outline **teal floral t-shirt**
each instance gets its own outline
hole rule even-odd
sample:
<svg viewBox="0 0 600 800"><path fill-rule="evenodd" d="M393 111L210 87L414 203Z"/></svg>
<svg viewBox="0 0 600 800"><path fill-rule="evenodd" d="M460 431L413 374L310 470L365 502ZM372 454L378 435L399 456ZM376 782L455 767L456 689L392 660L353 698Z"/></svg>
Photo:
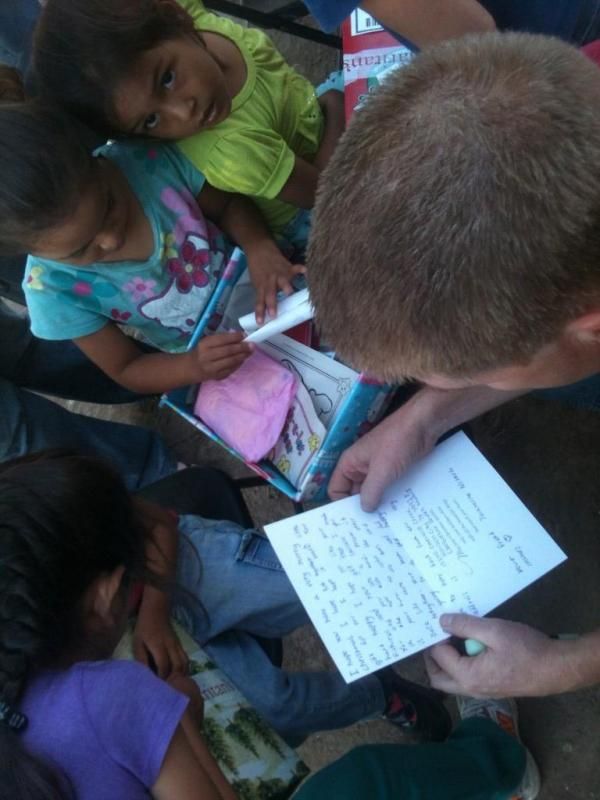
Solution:
<svg viewBox="0 0 600 800"><path fill-rule="evenodd" d="M185 350L197 321L209 301L226 266L231 249L218 229L204 217L195 200L204 183L204 176L173 146L134 142L108 143L96 155L108 158L120 168L140 202L153 231L154 252L148 261L103 262L80 268L32 256L28 258L23 285L34 335L44 339L61 340L78 338L98 331L110 321L138 329L146 340L159 349L173 352Z"/></svg>

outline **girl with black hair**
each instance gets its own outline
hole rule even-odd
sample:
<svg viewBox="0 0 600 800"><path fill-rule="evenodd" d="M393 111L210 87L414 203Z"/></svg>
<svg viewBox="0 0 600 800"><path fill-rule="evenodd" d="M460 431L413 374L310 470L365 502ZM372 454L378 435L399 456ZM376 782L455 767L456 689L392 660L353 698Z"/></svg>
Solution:
<svg viewBox="0 0 600 800"><path fill-rule="evenodd" d="M44 786L63 787L65 775L77 800L148 796L181 800L228 796L224 781L198 741L186 733L185 701L159 679L180 680L186 669L185 656L169 623L169 613L179 620L256 709L292 745L312 732L345 726L366 717L393 710L390 720L430 738L443 739L449 731L449 718L441 702L426 689L406 682L394 673L369 676L349 685L335 672L287 672L270 662L257 637L280 638L309 621L265 536L231 523L178 514L131 496L113 470L95 459L59 453L49 453L4 464L0 469L0 704L0 730L0 800L47 800L62 796L33 790L37 759L46 764ZM133 651L141 664L108 661L134 603L138 609ZM203 789L184 790L176 780L190 767ZM200 766L193 760L189 748L202 754Z"/></svg>
<svg viewBox="0 0 600 800"><path fill-rule="evenodd" d="M180 149L214 187L248 196L256 203L271 230L301 248L305 246L319 176L345 127L341 72L316 89L283 59L268 36L257 28L248 28L209 12L199 0L48 0L36 33L33 56L36 78L43 93L106 135L114 137L134 136L177 141Z"/></svg>
<svg viewBox="0 0 600 800"><path fill-rule="evenodd" d="M143 579L161 587L163 578L148 569L143 517L115 472L100 462L89 458L52 454L34 459L27 458L1 466L0 481L0 796L4 800L129 799L147 797L198 800L233 800L234 794L204 744L186 696L168 685L142 664L108 660L124 629L129 613L129 599L134 581ZM198 706L197 686L178 674L176 686L187 691Z"/></svg>

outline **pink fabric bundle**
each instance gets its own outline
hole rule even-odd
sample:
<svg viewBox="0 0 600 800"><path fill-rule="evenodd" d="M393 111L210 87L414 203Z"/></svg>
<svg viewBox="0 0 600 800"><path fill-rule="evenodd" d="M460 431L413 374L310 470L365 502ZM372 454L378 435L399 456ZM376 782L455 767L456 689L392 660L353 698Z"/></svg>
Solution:
<svg viewBox="0 0 600 800"><path fill-rule="evenodd" d="M207 381L200 386L193 412L230 446L242 455L245 460L254 463L268 454L275 445L280 435L297 389L297 380L289 370L257 349L232 375L222 381Z"/></svg>

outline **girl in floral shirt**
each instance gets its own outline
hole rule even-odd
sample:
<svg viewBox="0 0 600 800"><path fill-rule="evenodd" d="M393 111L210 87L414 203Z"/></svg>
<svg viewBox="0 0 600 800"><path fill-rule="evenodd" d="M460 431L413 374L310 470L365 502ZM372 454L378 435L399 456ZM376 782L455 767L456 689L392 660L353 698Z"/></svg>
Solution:
<svg viewBox="0 0 600 800"><path fill-rule="evenodd" d="M251 280L258 289L257 311L274 301L273 287L287 289L292 275L303 268L292 266L281 253L249 200L222 192L206 184L203 175L171 146L142 143L110 143L90 156L75 123L58 112L34 103L8 105L0 109L0 132L3 184L0 188L0 252L29 251L24 284L33 333L42 339L71 339L114 380L137 392L161 392L211 378L222 379L236 369L252 351L241 333L223 333L205 337L193 350L185 350L197 321L210 300L220 278L227 277L237 265L231 261L231 247L209 218L243 248ZM160 352L147 353L120 330L120 323L133 327Z"/></svg>

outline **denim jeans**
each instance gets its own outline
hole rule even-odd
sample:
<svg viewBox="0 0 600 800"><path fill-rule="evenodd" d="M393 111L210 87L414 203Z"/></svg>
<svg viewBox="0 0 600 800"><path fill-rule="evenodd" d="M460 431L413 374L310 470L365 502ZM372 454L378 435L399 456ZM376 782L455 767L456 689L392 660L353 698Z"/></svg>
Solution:
<svg viewBox="0 0 600 800"><path fill-rule="evenodd" d="M283 637L310 621L266 537L254 530L245 530L231 522L217 522L192 515L180 516L180 542L177 573L178 588L174 603L173 615L186 628L262 716L292 745L298 745L308 734L321 730L340 728L384 711L385 699L380 681L372 675L347 685L338 672L289 672L272 664L254 635L267 638Z"/></svg>
<svg viewBox="0 0 600 800"><path fill-rule="evenodd" d="M168 475L176 469L176 462L158 435L145 429L119 423L103 421L72 413L48 399L32 392L40 392L78 400L105 403L132 402L140 397L117 385L98 368L71 342L50 342L31 337L27 318L15 314L0 302L0 333L2 344L0 351L0 461L48 448L65 448L105 458L119 470L131 491Z"/></svg>
<svg viewBox="0 0 600 800"><path fill-rule="evenodd" d="M583 0L580 11L576 27L570 40L577 46L581 46L600 38L600 0Z"/></svg>
<svg viewBox="0 0 600 800"><path fill-rule="evenodd" d="M0 63L16 68L23 73L27 70L30 60L31 42L33 30L41 9L39 0L2 0L0 7Z"/></svg>

